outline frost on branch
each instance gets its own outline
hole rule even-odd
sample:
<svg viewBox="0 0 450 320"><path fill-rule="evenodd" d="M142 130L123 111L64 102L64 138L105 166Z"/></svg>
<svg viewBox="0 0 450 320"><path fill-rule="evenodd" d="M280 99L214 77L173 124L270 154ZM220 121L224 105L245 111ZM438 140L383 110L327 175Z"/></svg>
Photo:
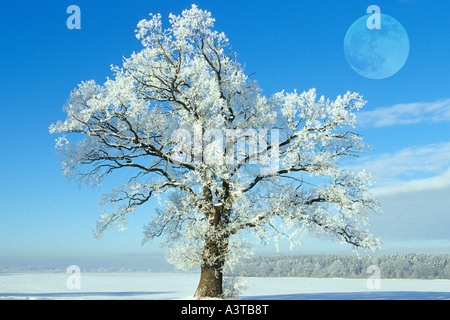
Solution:
<svg viewBox="0 0 450 320"><path fill-rule="evenodd" d="M222 272L224 264L237 255L232 251L241 247L240 255L248 251L249 234L262 241L277 240L285 237L297 244L303 235L330 235L339 241L363 248L376 249L380 243L367 230L368 212L379 212L378 204L369 194L370 176L363 172L357 173L342 168L342 158L355 157L366 150L362 138L355 130L355 114L365 103L359 94L348 92L332 100L317 96L315 89L302 92L279 92L270 97L265 97L256 82L246 75L224 33L213 30L214 20L209 13L194 6L178 16L171 14L169 18L170 28L164 29L159 13L139 22L136 34L144 49L123 60L123 66L112 66L113 77L101 85L93 81L82 82L72 93L65 107L67 118L52 125L49 132L61 135L55 144L62 157L63 172L70 178L96 185L118 170L126 177L123 184L104 197L101 203L106 212L98 219L97 230L98 238L109 227L125 228L127 216L156 196L161 206L151 217L150 223L145 227L144 242L163 236L173 255L171 259L184 269L200 264L205 271L205 283ZM252 155L247 147L251 138L257 144ZM201 295L206 293L205 285L198 288Z"/></svg>

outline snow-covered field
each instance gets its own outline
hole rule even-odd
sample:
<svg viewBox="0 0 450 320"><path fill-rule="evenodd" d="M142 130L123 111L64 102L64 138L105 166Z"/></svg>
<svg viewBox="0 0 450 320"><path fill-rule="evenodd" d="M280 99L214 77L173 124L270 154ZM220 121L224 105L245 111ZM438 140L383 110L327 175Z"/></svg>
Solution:
<svg viewBox="0 0 450 320"><path fill-rule="evenodd" d="M199 279L199 274L171 273L81 273L79 280L79 289L69 289L77 282L71 282L67 285L70 275L63 273L2 273L0 277L0 299L140 299L156 299L161 300L184 299L191 297L195 290ZM269 278L244 278L245 288L241 294L241 299L264 300L348 299L417 299L450 300L450 280L414 280L380 279L380 289L368 289L366 279Z"/></svg>

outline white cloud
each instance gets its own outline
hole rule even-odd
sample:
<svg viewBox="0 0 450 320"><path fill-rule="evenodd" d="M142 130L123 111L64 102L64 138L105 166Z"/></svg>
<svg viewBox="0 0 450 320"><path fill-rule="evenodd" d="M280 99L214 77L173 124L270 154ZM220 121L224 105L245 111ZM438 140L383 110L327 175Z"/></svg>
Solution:
<svg viewBox="0 0 450 320"><path fill-rule="evenodd" d="M365 170L372 174L373 179L376 184L372 192L376 195L384 195L404 193L423 190L440 189L450 186L450 142L446 142L406 148L396 152L360 158L351 168L356 171Z"/></svg>
<svg viewBox="0 0 450 320"><path fill-rule="evenodd" d="M403 125L419 123L431 123L446 122L450 121L450 98L433 102L420 102L405 104L399 104L392 106L379 108L372 111L362 111L357 114L358 123L364 126L383 127L397 125Z"/></svg>
<svg viewBox="0 0 450 320"><path fill-rule="evenodd" d="M450 169L440 175L429 178L410 180L412 181L394 181L383 186L375 188L371 190L372 194L377 197L394 195L404 193L409 193L421 191L442 189L450 186Z"/></svg>
<svg viewBox="0 0 450 320"><path fill-rule="evenodd" d="M441 243L445 242L448 248L448 232L450 224L450 141L409 147L393 152L369 155L352 161L351 169L357 171L365 170L371 173L376 184L370 191L380 202L384 214L372 216L371 221L371 231L383 241L396 241L407 244L414 240L416 244L434 241ZM433 102L422 102L406 104L400 104L371 111L363 111L358 114L358 121L362 126L376 128L385 128L389 126L394 126L416 124L433 124L450 122L450 98ZM389 136L384 142L389 144Z"/></svg>

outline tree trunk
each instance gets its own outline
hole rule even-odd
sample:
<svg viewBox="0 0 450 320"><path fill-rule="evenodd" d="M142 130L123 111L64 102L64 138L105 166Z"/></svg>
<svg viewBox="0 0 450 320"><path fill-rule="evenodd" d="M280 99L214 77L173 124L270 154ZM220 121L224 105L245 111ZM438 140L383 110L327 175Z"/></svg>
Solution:
<svg viewBox="0 0 450 320"><path fill-rule="evenodd" d="M196 291L194 295L195 298L223 298L223 263L217 262L213 264L204 263L201 267L201 274L199 283Z"/></svg>
<svg viewBox="0 0 450 320"><path fill-rule="evenodd" d="M201 267L201 274L199 284L194 295L195 298L223 298L223 272L228 246L228 238L221 231L221 225L222 205L216 205L213 212L208 216L210 223L210 228L205 236L205 240L203 252L203 261Z"/></svg>

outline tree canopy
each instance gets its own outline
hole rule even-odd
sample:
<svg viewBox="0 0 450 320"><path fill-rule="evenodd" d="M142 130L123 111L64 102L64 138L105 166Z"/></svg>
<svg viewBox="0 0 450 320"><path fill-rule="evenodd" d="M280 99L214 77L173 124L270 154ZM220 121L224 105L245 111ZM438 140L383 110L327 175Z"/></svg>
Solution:
<svg viewBox="0 0 450 320"><path fill-rule="evenodd" d="M144 49L124 59L122 67L112 66L114 77L101 84L91 81L82 82L72 93L65 107L67 118L52 125L49 132L61 134L56 144L62 155L63 172L69 177L96 184L119 169L131 168L129 179L103 198L101 203L111 209L98 219L96 234L99 238L108 227L125 228L128 215L154 197L160 198L161 207L153 215L144 232L144 242L163 236L174 257L172 261L185 268L198 265L211 267L217 273L232 256L233 249L246 247L249 232L260 240L287 238L296 244L303 235L329 234L341 241L358 247L374 249L380 245L367 229L368 212L379 212L378 202L369 194L370 176L364 172L356 173L342 166L340 160L350 156L357 156L365 150L362 137L354 131L356 121L354 113L366 103L359 94L348 92L334 100L318 97L315 88L302 92L278 92L267 98L251 76L246 75L225 34L214 31L214 20L209 12L201 10L194 5L180 15L169 15L170 28L163 29L160 14L150 14L150 18L139 22L136 35Z"/></svg>

